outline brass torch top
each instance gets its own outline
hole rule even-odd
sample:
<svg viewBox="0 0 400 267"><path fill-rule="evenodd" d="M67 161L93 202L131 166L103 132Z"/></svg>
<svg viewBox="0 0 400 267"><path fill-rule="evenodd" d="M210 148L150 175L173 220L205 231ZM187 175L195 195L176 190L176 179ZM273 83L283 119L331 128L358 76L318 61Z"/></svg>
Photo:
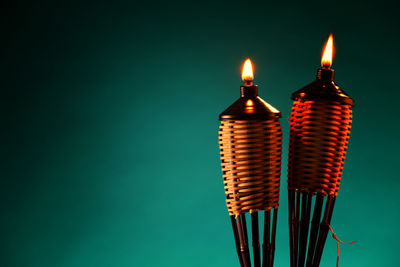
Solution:
<svg viewBox="0 0 400 267"><path fill-rule="evenodd" d="M225 111L219 115L219 120L266 120L274 118L280 118L282 113L278 110L258 96L258 86L253 84L253 70L251 62L248 58L243 66L242 79L245 83L240 87L241 97L229 107Z"/></svg>
<svg viewBox="0 0 400 267"><path fill-rule="evenodd" d="M336 101L340 103L347 104L354 106L354 100L337 85L335 84L334 79L334 70L331 68L333 60L334 49L333 42L333 37L331 33L325 46L321 59L321 68L317 72L317 77L315 81L299 90L293 93L291 98L294 100L300 100L321 101L325 100L330 101Z"/></svg>

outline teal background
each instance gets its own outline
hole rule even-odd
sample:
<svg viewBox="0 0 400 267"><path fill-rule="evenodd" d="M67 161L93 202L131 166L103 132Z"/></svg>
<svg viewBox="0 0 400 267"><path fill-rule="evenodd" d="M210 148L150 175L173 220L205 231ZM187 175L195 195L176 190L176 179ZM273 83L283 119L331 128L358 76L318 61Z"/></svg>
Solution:
<svg viewBox="0 0 400 267"><path fill-rule="evenodd" d="M59 2L50 1L38 3L29 2L2 8L1 17L2 137L2 159L0 193L0 267L211 266L239 266L225 203L217 142L218 114L239 97L241 64L247 56L254 60L255 81L263 98L281 111L284 137L281 201L277 234L276 266L289 266L286 172L288 143L288 120L291 105L290 94L313 80L320 61L321 49L329 34L333 31L336 50L334 62L337 83L356 100L353 129L341 187L331 225L343 241L359 240L355 245L341 245L341 266L398 266L400 204L398 167L399 135L399 24L396 1L236 1L161 1ZM321 266L336 266L336 242L329 236Z"/></svg>

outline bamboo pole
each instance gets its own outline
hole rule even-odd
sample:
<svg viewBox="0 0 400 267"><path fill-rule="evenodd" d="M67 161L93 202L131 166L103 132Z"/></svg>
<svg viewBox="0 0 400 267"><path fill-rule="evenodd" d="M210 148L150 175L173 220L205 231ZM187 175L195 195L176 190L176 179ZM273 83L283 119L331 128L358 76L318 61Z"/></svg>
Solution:
<svg viewBox="0 0 400 267"><path fill-rule="evenodd" d="M237 223L236 225L235 215L231 215L230 218L231 218L231 222L233 230L234 236L236 247L237 252L239 259L240 265L243 267L244 265L244 263L241 255L240 244L238 232Z"/></svg>
<svg viewBox="0 0 400 267"><path fill-rule="evenodd" d="M238 227L239 237L241 245L241 254L243 258L244 265L249 267L251 266L250 255L248 245L247 228L246 223L246 219L245 214L241 214L237 216L236 220Z"/></svg>
<svg viewBox="0 0 400 267"><path fill-rule="evenodd" d="M269 254L270 248L270 222L271 218L270 213L271 215L271 210L269 210L264 212L264 231L263 250L263 262L262 266L264 267L268 267L268 265L270 261L270 252Z"/></svg>
<svg viewBox="0 0 400 267"><path fill-rule="evenodd" d="M252 229L252 241L253 251L254 263L254 267L260 267L261 265L260 250L259 233L259 229L258 212L253 212L251 213Z"/></svg>
<svg viewBox="0 0 400 267"><path fill-rule="evenodd" d="M296 263L295 261L296 253L294 249L294 242L295 242L294 238L295 224L295 193L293 189L289 189L288 192L289 212L289 235L290 255L290 265L291 267L295 267Z"/></svg>
<svg viewBox="0 0 400 267"><path fill-rule="evenodd" d="M296 197L296 201L295 218L294 223L295 221L294 234L294 242L295 260L294 258L295 266L297 267L298 260L299 244L299 225L300 207L300 201L301 203L300 192L298 191L296 192L295 193Z"/></svg>
<svg viewBox="0 0 400 267"><path fill-rule="evenodd" d="M310 193L303 192L302 195L302 203L301 220L300 227L301 227L300 231L299 252L299 256L298 267L304 267L305 259L306 258L307 246L309 228L310 218L310 213L312 201L312 194Z"/></svg>
<svg viewBox="0 0 400 267"><path fill-rule="evenodd" d="M276 232L277 220L278 208L274 209L273 216L272 233L271 238L270 255L270 263L269 267L273 267L274 261L275 248Z"/></svg>
<svg viewBox="0 0 400 267"><path fill-rule="evenodd" d="M319 231L319 227L321 218L321 214L323 205L324 197L322 193L318 193L315 200L313 216L311 224L310 236L307 256L306 267L311 267L312 265L315 249Z"/></svg>
<svg viewBox="0 0 400 267"><path fill-rule="evenodd" d="M318 239L316 251L314 256L313 265L314 267L318 267L320 263L327 236L329 231L329 227L332 216L336 197L334 196L329 196L327 202L325 210L324 218L320 225L320 233Z"/></svg>

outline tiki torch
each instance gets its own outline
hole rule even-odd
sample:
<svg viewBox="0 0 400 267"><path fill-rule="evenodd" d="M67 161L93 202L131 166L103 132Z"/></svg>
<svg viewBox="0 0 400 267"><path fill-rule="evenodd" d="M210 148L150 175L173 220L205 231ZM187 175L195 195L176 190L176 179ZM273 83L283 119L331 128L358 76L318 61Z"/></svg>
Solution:
<svg viewBox="0 0 400 267"><path fill-rule="evenodd" d="M219 130L219 144L227 208L230 216L238 255L241 266L251 266L247 230L246 213L250 213L252 238L253 260L255 267L261 266L261 260L263 267L272 267L274 258L276 227L279 201L281 158L282 132L279 120L281 116L280 112L258 96L258 86L253 84L253 73L251 61L247 59L244 65L242 75L243 84L240 88L241 97L219 116L221 122ZM262 227L262 218L259 224L259 214L264 216L264 233L262 251L262 257L260 250L259 228Z"/></svg>
<svg viewBox="0 0 400 267"><path fill-rule="evenodd" d="M354 102L333 80L335 71L331 69L333 49L333 39L331 34L324 49L321 63L322 67L317 72L317 77L315 81L292 94L293 106L291 111L288 178L289 218L290 254L291 267L318 267L320 262L325 243L329 230L336 197L339 189L349 138L352 120L352 109Z"/></svg>

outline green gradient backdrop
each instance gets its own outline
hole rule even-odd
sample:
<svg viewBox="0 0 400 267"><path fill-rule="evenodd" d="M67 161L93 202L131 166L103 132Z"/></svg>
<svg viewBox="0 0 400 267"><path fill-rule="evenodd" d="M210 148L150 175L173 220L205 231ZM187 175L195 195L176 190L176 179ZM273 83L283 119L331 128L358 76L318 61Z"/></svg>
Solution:
<svg viewBox="0 0 400 267"><path fill-rule="evenodd" d="M283 113L284 140L281 205L277 236L276 267L289 266L286 179L288 124L292 92L313 80L320 61L321 48L330 32L334 33L336 49L334 64L337 82L356 100L353 129L341 187L332 224L339 237L346 241L359 240L355 245L341 247L341 266L399 266L399 210L398 139L400 134L398 104L400 93L398 84L400 27L395 2L310 1L306 3L283 1L251 1L119 2L49 3L26 3L18 7L2 9L1 21L2 129L2 159L0 193L0 267L211 266L239 266L225 204L217 141L218 115L239 96L241 64L247 56L254 60L256 82L260 87L260 95ZM321 266L335 266L336 243L329 237Z"/></svg>

